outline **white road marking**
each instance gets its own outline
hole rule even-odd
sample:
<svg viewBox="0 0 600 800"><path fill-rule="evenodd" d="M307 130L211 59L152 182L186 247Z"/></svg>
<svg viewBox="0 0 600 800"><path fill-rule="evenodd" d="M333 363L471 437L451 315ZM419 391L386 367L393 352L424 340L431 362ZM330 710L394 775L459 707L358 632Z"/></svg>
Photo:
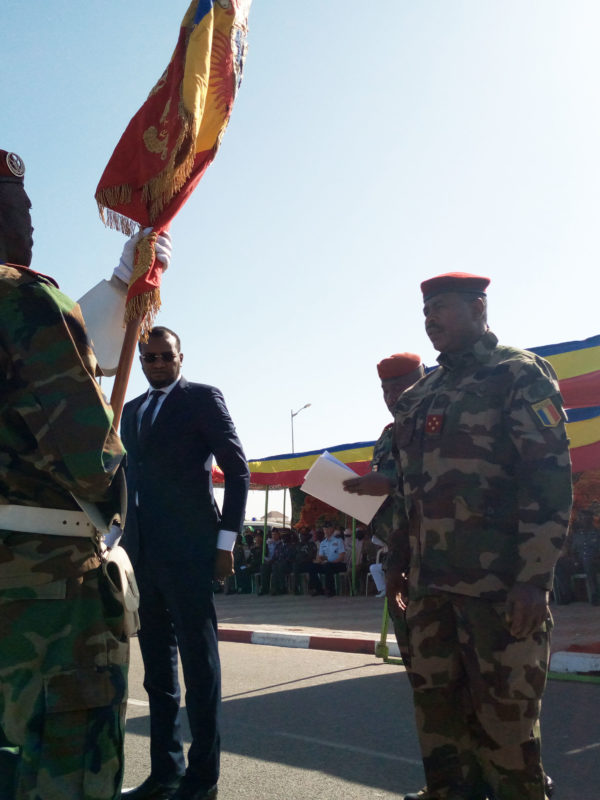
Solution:
<svg viewBox="0 0 600 800"><path fill-rule="evenodd" d="M397 755L342 743L283 731L273 731L270 735L276 737L282 737L343 751L385 760L404 763L418 766L422 764L421 759L413 759ZM260 730L264 730L258 726L237 721L235 725Z"/></svg>
<svg viewBox="0 0 600 800"><path fill-rule="evenodd" d="M600 748L600 741L583 747L571 750L566 752L566 755L576 755L589 750Z"/></svg>

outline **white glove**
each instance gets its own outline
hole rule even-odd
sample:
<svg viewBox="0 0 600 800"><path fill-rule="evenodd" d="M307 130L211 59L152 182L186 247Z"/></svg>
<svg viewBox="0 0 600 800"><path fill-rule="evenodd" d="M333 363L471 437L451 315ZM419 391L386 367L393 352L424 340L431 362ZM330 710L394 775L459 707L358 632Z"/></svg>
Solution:
<svg viewBox="0 0 600 800"><path fill-rule="evenodd" d="M125 244L122 253L119 264L113 271L113 275L124 283L128 285L130 281L133 270L136 246L140 238L152 232L153 228L149 227L140 231L129 239ZM171 238L168 231L158 236L155 247L156 257L163 265L163 272L167 269L169 265L171 256Z"/></svg>
<svg viewBox="0 0 600 800"><path fill-rule="evenodd" d="M171 258L172 244L170 235L167 231L158 236L155 246L156 259L163 264L163 272L167 270L169 266Z"/></svg>

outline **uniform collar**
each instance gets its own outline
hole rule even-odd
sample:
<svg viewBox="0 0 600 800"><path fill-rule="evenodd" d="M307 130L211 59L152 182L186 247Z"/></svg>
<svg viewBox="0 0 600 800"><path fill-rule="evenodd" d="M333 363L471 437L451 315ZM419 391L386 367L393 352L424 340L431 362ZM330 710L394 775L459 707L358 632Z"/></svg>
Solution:
<svg viewBox="0 0 600 800"><path fill-rule="evenodd" d="M457 370L477 364L484 364L489 360L491 353L496 347L498 343L497 337L489 329L468 348L457 353L441 353L437 360L440 365L446 369L451 370Z"/></svg>
<svg viewBox="0 0 600 800"><path fill-rule="evenodd" d="M41 278L45 279L57 288L60 288L56 280L50 276L44 274L24 265L17 264L9 262L0 262L0 264L10 267L14 267L21 270L25 270L32 273Z"/></svg>

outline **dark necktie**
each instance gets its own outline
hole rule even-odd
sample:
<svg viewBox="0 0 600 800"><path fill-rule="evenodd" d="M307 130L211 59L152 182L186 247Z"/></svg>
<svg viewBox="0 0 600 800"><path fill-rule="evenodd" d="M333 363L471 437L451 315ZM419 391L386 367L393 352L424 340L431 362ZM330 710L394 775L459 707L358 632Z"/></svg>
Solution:
<svg viewBox="0 0 600 800"><path fill-rule="evenodd" d="M141 451L144 447L152 425L153 416L159 399L163 393L161 390L153 390L150 395L151 399L142 417L138 434L138 444Z"/></svg>

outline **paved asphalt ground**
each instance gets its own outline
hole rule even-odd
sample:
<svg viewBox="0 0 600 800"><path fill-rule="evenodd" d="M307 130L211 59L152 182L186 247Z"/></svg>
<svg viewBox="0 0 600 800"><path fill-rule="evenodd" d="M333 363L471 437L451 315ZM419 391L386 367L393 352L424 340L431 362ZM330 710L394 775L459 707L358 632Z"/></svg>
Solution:
<svg viewBox="0 0 600 800"><path fill-rule="evenodd" d="M219 800L389 800L421 786L423 782L408 682L403 669L366 654L222 642L220 646L223 669L223 753ZM545 766L558 785L554 800L598 800L600 796L600 684L552 680L546 692L542 716ZM249 615L268 620L273 630L282 628L328 632L333 636L350 631L373 638L373 632L359 628L379 628L381 605L373 598L265 598L245 597L216 597L222 628L236 625L257 628L257 621L248 622ZM147 699L142 686L143 672L136 638L132 640L132 659L126 745L125 787L139 784L149 772L148 738L149 728ZM584 604L574 604L570 619L580 620L572 633L589 640L597 619ZM293 615L304 615L303 626L294 624ZM307 622L319 627L306 628Z"/></svg>

